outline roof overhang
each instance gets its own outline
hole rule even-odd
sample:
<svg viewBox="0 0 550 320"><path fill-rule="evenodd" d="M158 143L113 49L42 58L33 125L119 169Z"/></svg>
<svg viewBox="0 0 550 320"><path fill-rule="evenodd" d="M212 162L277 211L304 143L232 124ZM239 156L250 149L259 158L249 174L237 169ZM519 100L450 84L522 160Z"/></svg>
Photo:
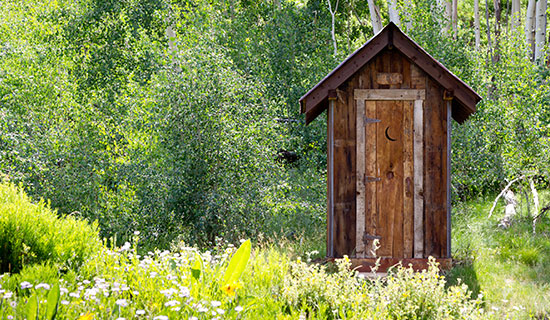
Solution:
<svg viewBox="0 0 550 320"><path fill-rule="evenodd" d="M328 106L329 91L336 89L343 84L380 52L387 47L390 46L399 51L435 80L453 96L452 103L452 116L457 122L462 123L476 110L476 105L482 99L475 91L430 55L398 28L394 23L390 22L385 28L347 58L304 95L300 99L301 113L305 113L307 125L324 111Z"/></svg>

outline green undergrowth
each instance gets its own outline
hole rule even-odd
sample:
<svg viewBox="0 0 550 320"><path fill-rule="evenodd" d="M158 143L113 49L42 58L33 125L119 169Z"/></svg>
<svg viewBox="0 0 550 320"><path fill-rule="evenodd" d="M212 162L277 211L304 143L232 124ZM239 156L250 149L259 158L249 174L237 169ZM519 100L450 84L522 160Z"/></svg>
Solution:
<svg viewBox="0 0 550 320"><path fill-rule="evenodd" d="M491 218L487 217L495 197L489 197L459 204L453 210L453 255L456 265L447 276L450 284L455 284L460 280L468 285L474 297L481 293L488 309L514 318L525 319L529 318L542 319L550 319L550 220L548 216L542 217L537 224L535 234L532 227L533 204L530 205L531 214L527 213L526 201L520 199L517 216L511 226L506 229L498 226L504 214L504 206L500 202ZM550 201L550 193L546 191L540 193L542 206Z"/></svg>
<svg viewBox="0 0 550 320"><path fill-rule="evenodd" d="M137 250L137 234L133 242L117 248L104 248L74 273L58 274L47 265L37 265L24 269L18 276L6 274L0 278L0 319L48 319L47 310L56 306L56 319L238 319L494 319L494 312L485 311L482 299L472 297L465 284L447 286L434 261L428 271L416 273L409 269L398 269L385 279L369 280L350 270L350 261L346 258L336 261L334 266L312 263L310 259L318 253L312 252L301 257L292 253L292 244L281 242L276 245L250 246L250 241L243 242L239 249L231 245L225 245L214 251L202 251L182 245L175 246L171 251L157 251L139 254ZM60 291L59 297L54 293Z"/></svg>
<svg viewBox="0 0 550 320"><path fill-rule="evenodd" d="M82 264L89 255L95 254L100 246L100 240L98 234L97 223L91 224L83 220L70 216L59 216L49 205L42 200L34 202L27 196L23 190L10 183L0 183L0 272L19 272L24 265L31 265L37 263L50 263L57 264L66 269L76 267Z"/></svg>

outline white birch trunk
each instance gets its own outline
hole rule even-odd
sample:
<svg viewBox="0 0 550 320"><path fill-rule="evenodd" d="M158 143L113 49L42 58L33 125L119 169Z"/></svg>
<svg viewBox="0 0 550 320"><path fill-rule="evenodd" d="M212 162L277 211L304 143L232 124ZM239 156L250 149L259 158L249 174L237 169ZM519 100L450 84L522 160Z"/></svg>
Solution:
<svg viewBox="0 0 550 320"><path fill-rule="evenodd" d="M458 33L457 23L458 21L458 0L452 0L452 24L453 38L457 39Z"/></svg>
<svg viewBox="0 0 550 320"><path fill-rule="evenodd" d="M369 12L370 12L371 22L373 29L373 31L375 35L379 33L382 29L382 25L379 11L374 1L375 0L368 0Z"/></svg>
<svg viewBox="0 0 550 320"><path fill-rule="evenodd" d="M525 30L526 42L530 50L530 58L533 59L535 46L534 42L535 36L535 24L536 18L535 20L536 6L536 0L528 0L528 5L526 15Z"/></svg>
<svg viewBox="0 0 550 320"><path fill-rule="evenodd" d="M521 13L520 0L512 0L511 19L511 27L512 33L516 32L521 22Z"/></svg>
<svg viewBox="0 0 550 320"><path fill-rule="evenodd" d="M413 5L412 0L406 0L404 1L405 5L404 11L403 13L405 17L404 25L405 25L407 31L410 31L412 28L412 21L411 12L413 8Z"/></svg>
<svg viewBox="0 0 550 320"><path fill-rule="evenodd" d="M443 32L446 33L449 31L449 27L451 22L452 6L451 0L437 0L438 6L443 9L443 11L444 21L441 21L443 26L442 29Z"/></svg>
<svg viewBox="0 0 550 320"><path fill-rule="evenodd" d="M397 0L389 0L388 3L389 18L391 22L392 22L398 26L400 26L400 19L399 14L397 8Z"/></svg>
<svg viewBox="0 0 550 320"><path fill-rule="evenodd" d="M536 20L535 43L535 60L536 60L542 57L546 39L546 18L547 0L538 0L536 7Z"/></svg>
<svg viewBox="0 0 550 320"><path fill-rule="evenodd" d="M334 10L332 8L331 0L327 0L331 17L331 35L333 43L334 53L335 58L337 55L337 42L335 36L335 15L337 11L339 2L339 0L336 1L336 4Z"/></svg>
<svg viewBox="0 0 550 320"><path fill-rule="evenodd" d="M475 0L474 3L474 18L475 38L475 47L478 52L480 48L480 24L479 5L479 0Z"/></svg>

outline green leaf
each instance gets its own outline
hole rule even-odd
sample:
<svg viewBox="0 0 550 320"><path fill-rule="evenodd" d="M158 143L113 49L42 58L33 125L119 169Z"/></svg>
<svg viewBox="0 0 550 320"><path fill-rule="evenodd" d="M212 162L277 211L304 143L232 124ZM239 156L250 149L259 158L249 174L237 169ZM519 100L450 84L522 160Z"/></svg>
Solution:
<svg viewBox="0 0 550 320"><path fill-rule="evenodd" d="M191 268L191 273L193 277L193 278L198 279L200 276L202 268L202 260L199 254L197 253L195 253L195 257L194 262Z"/></svg>
<svg viewBox="0 0 550 320"><path fill-rule="evenodd" d="M60 297L60 289L59 284L55 284L52 288L48 294L47 299L46 320L51 320L55 319L58 309L58 305Z"/></svg>
<svg viewBox="0 0 550 320"><path fill-rule="evenodd" d="M228 266L224 274L223 285L237 282L242 274L247 264L250 257L251 251L251 243L250 239L243 242L239 248L234 254L230 261Z"/></svg>
<svg viewBox="0 0 550 320"><path fill-rule="evenodd" d="M115 303L115 305L112 310L111 315L117 317L117 319L120 313L120 307L119 305Z"/></svg>
<svg viewBox="0 0 550 320"><path fill-rule="evenodd" d="M34 319L38 319L38 299L36 295L32 295L29 299L27 303L27 319L29 320Z"/></svg>

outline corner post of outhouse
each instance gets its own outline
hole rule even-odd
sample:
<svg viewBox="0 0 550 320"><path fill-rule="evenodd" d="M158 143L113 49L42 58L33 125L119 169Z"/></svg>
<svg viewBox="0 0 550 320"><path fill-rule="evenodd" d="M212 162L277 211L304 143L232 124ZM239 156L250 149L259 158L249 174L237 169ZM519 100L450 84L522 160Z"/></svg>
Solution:
<svg viewBox="0 0 550 320"><path fill-rule="evenodd" d="M451 242L452 242L451 231L452 224L451 217L451 145L452 141L451 137L452 125L452 103L454 95L452 91L448 90L444 90L443 100L446 102L447 114L446 120L447 126L447 164L447 178L446 176L447 184L446 188L448 193L446 195L447 199L447 249L446 247L447 258L451 258L451 249L452 251Z"/></svg>
<svg viewBox="0 0 550 320"><path fill-rule="evenodd" d="M328 99L327 126L327 137L328 135L327 144L328 163L327 178L327 222L327 257L335 257L334 252L334 114L335 102L337 98L336 90L329 90Z"/></svg>

